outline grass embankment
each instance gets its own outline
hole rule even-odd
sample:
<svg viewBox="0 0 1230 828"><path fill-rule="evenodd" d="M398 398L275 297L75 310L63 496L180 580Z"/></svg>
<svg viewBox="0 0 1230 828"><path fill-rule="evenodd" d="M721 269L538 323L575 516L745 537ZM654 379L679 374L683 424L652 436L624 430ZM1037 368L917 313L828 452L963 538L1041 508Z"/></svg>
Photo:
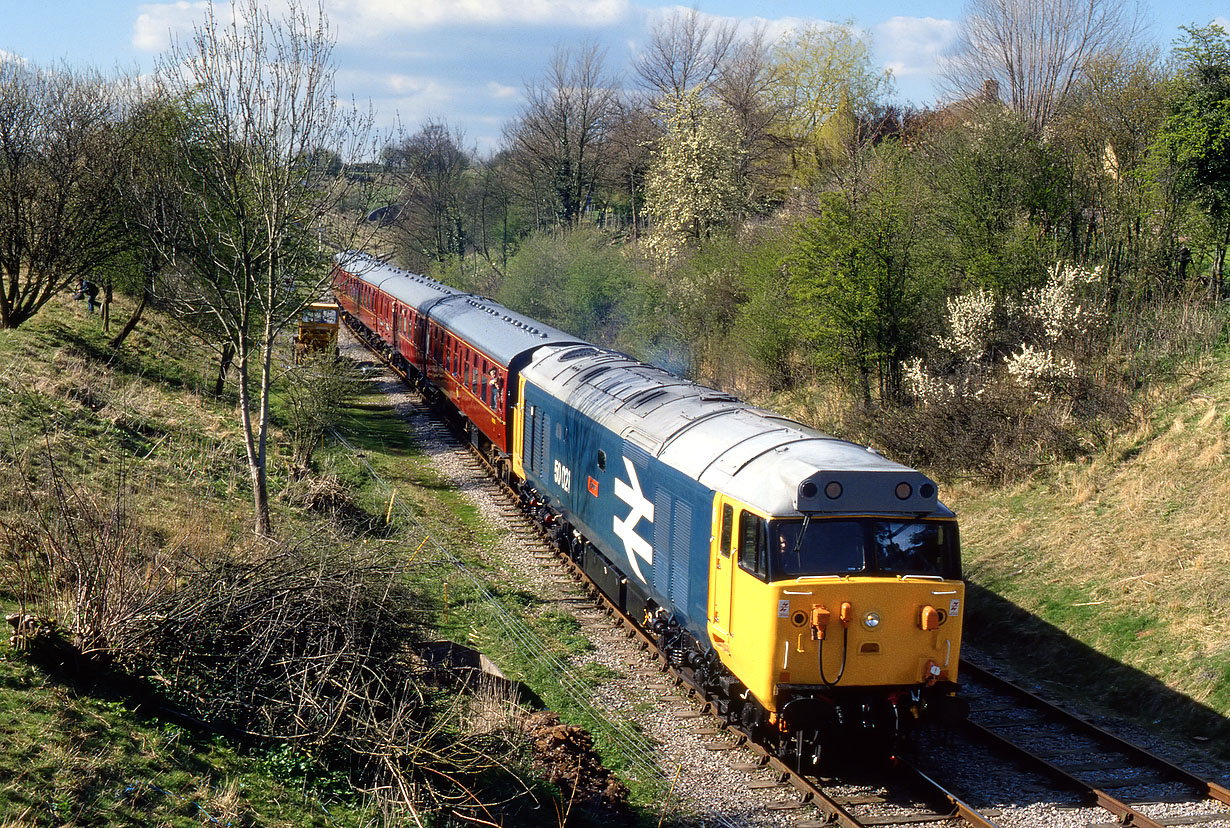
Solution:
<svg viewBox="0 0 1230 828"><path fill-rule="evenodd" d="M962 484L947 488L945 498L960 515L966 575L972 586L967 639L1014 662L1023 672L1058 689L1085 695L1120 715L1174 729L1198 746L1230 757L1230 546L1226 535L1230 516L1230 468L1226 446L1230 433L1230 355L1223 349L1178 383L1144 401L1136 425L1111 436L1104 447L1085 460L1041 470L1029 480L1007 488Z"/></svg>
<svg viewBox="0 0 1230 828"><path fill-rule="evenodd" d="M77 303L58 301L18 331L0 332L0 526L22 524L15 516L48 508L50 468L99 514L123 510L135 546L200 560L240 552L250 545L250 490L233 397L212 398L216 360L166 319L151 311L118 355L108 352L98 320ZM0 756L0 825L197 824L212 817L222 824L353 825L379 816L358 796L336 798L338 775L320 785L320 769L290 750L256 750L200 730L186 730L103 683L49 674L5 648L0 663L0 713L6 745ZM494 569L491 553L496 538L461 494L440 478L408 439L408 428L378 391L368 387L349 404L341 429L363 457L329 439L318 453L315 483L290 484L278 439L272 446L270 467L274 530L288 539L324 532L340 533L338 543L393 545L418 558L407 572L443 636L487 649L502 667L570 719L597 731L599 751L612 767L626 764L599 720L571 706L556 677L533 658L501 645L493 618L506 610L523 616L552 652L563 657L591 646L574 625ZM532 780L527 749L506 751L469 781L488 803L532 791L530 825L553 813L548 801L560 795ZM17 609L22 587L15 559L5 559L0 585L0 609ZM323 526L320 514L304 508L307 489L316 484L341 507L341 518ZM457 717L459 728L516 727L515 716L493 717L487 709L480 724L467 712ZM464 559L498 607L457 574L451 556ZM633 800L649 806L659 791L657 779L633 788ZM392 526L383 525L391 489L397 492ZM587 825L592 817L573 808L568 824Z"/></svg>
<svg viewBox="0 0 1230 828"><path fill-rule="evenodd" d="M594 687L612 676L610 669L588 662L563 678L557 665L593 648L576 619L514 579L499 564L495 549L501 538L466 497L436 471L431 462L411 441L411 425L390 409L382 392L369 387L351 403L341 429L361 456L330 440L318 458L322 473L341 480L366 512L382 516L391 514L398 529L397 541L407 550L414 585L437 598L435 623L440 638L474 647L490 657L507 677L523 684L533 697L531 704L541 704L589 731L604 765L620 773L628 787L632 804L647 809L656 821L665 785L660 777L648 778L632 766L646 757L632 757L616 725L597 714L589 701ZM587 815L574 813L568 823L583 825ZM509 618L519 627L509 635Z"/></svg>
<svg viewBox="0 0 1230 828"><path fill-rule="evenodd" d="M250 491L231 399L214 400L208 392L216 364L168 321L150 312L119 354L108 353L98 317L87 315L82 304L58 300L17 331L0 331L0 524L13 528L45 506L44 518L54 520L48 488L52 466L76 503L89 503L102 512L122 508L132 543L143 548L176 549L182 556L208 556L246 541L250 508ZM0 825L42 825L360 825L370 816L361 805L336 804L303 789L298 768L288 755L253 752L203 730L188 730L140 707L123 691L73 675L51 675L0 643L0 731L5 735L0 757ZM22 571L15 556L0 559L0 606L7 614L20 606ZM295 511L278 501L275 520L288 527L305 525Z"/></svg>

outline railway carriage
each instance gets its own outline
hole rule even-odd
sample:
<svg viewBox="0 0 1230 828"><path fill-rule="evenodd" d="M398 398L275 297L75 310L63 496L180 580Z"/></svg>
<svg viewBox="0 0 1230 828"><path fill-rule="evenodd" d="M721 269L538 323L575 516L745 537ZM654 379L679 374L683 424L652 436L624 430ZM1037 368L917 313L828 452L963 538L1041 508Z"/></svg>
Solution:
<svg viewBox="0 0 1230 828"><path fill-rule="evenodd" d="M956 519L938 500L934 481L871 450L836 438L535 322L495 303L348 253L339 258L334 286L347 313L454 412L548 530L561 551L573 558L604 593L656 635L671 660L711 693L724 715L774 742L802 765L859 752L885 755L921 715L962 713L956 696L964 596Z"/></svg>

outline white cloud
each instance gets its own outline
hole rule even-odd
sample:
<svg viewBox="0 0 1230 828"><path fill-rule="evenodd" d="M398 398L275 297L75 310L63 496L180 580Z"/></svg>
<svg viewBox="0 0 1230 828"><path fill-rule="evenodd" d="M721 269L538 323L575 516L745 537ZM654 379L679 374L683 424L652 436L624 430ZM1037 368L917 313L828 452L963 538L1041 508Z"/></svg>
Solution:
<svg viewBox="0 0 1230 828"><path fill-rule="evenodd" d="M955 41L958 35L959 25L956 21L931 18L919 18L898 16L873 26L875 51L883 63L891 69L896 78L907 78L919 76L935 76L942 55Z"/></svg>
<svg viewBox="0 0 1230 828"><path fill-rule="evenodd" d="M328 13L338 24L339 38L346 43L367 39L373 33L385 35L398 31L420 30L443 26L528 24L557 26L600 27L618 23L628 12L628 0L413 0L328 0Z"/></svg>
<svg viewBox="0 0 1230 828"><path fill-rule="evenodd" d="M21 65L27 63L27 60L19 54L0 49L0 62L12 62Z"/></svg>
<svg viewBox="0 0 1230 828"><path fill-rule="evenodd" d="M487 88L493 98L500 99L509 99L519 97L521 90L515 87L502 84L495 81L491 81L487 83Z"/></svg>
<svg viewBox="0 0 1230 828"><path fill-rule="evenodd" d="M758 16L742 17L719 16L697 11L699 21L715 26L734 24L736 31L741 35L746 35L759 28L763 28L767 38L770 42L777 40L791 31L808 26L824 28L835 24L825 19L788 17L770 19ZM647 29L651 29L659 24L667 22L676 16L682 17L691 14L694 9L686 6L676 5L649 9L647 16Z"/></svg>
<svg viewBox="0 0 1230 828"><path fill-rule="evenodd" d="M159 52L168 47L173 39L190 31L194 25L203 19L208 4L200 0L180 0L179 2L142 5L133 29L132 45L138 50L150 52Z"/></svg>

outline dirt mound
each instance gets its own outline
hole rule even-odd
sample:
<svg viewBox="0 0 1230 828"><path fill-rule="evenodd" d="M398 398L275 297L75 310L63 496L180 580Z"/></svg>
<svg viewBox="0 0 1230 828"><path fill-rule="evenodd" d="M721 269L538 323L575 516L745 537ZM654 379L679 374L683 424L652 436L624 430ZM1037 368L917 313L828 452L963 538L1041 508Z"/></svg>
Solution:
<svg viewBox="0 0 1230 828"><path fill-rule="evenodd" d="M566 800L570 798L574 805L623 813L627 810L628 790L609 769L605 768L594 750L592 736L582 728L561 723L557 714L547 711L531 715L525 723L533 749L535 767L549 781L558 787Z"/></svg>

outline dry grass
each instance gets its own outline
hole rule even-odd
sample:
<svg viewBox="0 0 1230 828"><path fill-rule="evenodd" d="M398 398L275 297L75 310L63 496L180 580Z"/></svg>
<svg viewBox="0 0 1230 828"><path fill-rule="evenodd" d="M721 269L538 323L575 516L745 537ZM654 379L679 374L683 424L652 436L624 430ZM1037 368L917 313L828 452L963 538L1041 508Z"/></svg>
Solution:
<svg viewBox="0 0 1230 828"><path fill-rule="evenodd" d="M1230 688L1219 687L1225 679L1202 665L1205 659L1230 655L1230 547L1225 538L1230 509L1230 466L1226 445L1230 424L1230 359L1207 363L1200 375L1167 399L1154 400L1156 416L1138 415L1135 426L1113 437L1102 451L1090 458L1056 467L1007 489L964 483L947 492L946 500L960 513L968 576L1099 650L1114 653L1126 664L1155 676L1191 698L1216 704L1221 715L1230 714Z"/></svg>

